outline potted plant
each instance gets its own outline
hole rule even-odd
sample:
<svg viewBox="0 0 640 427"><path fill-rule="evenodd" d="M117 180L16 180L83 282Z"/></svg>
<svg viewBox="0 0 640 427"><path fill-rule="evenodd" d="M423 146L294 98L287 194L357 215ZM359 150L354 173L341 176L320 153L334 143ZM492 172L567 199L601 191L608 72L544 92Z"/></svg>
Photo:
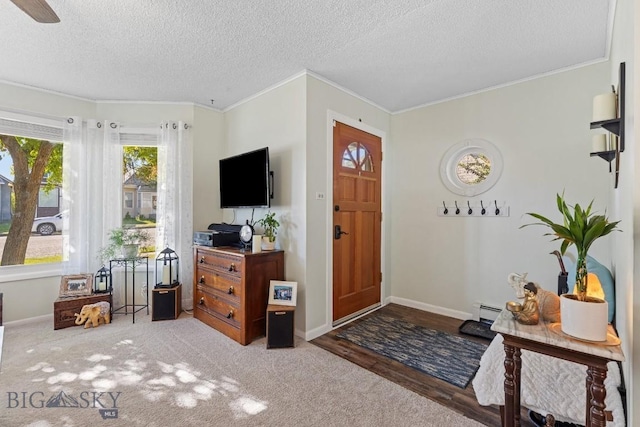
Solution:
<svg viewBox="0 0 640 427"><path fill-rule="evenodd" d="M275 218L275 212L268 212L263 218L257 221L258 224L262 226L264 230L263 239L263 249L268 250L273 250L275 247L275 243L277 232L278 227L280 226L279 222Z"/></svg>
<svg viewBox="0 0 640 427"><path fill-rule="evenodd" d="M526 213L540 221L532 224L524 224L521 228L532 225L542 225L552 230L544 236L553 236L552 241L561 240L560 254L564 255L567 249L572 245L576 246L577 255L575 285L578 294L565 294L561 296L561 308L562 328L563 332L578 338L596 341L605 341L607 336L608 310L606 301L593 297L587 296L588 283L587 254L592 244L599 238L607 235L617 229L618 221L610 222L606 215L596 215L592 210L593 200L585 210L578 204L572 207L567 204L563 195L557 194L557 207L562 216L562 223L555 223L546 217L536 213ZM586 310L592 314L577 314L574 310Z"/></svg>
<svg viewBox="0 0 640 427"><path fill-rule="evenodd" d="M129 258L133 258L138 255L139 247L144 245L149 242L149 236L143 229L134 227L119 227L109 231L108 241L110 242L100 250L100 257L103 262L118 257Z"/></svg>

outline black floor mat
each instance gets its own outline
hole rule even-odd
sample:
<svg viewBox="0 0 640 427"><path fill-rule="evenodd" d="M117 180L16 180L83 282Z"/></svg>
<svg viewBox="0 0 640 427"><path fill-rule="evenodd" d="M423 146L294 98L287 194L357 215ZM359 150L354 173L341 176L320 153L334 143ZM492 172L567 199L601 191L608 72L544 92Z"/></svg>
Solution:
<svg viewBox="0 0 640 427"><path fill-rule="evenodd" d="M496 332L490 330L491 324L486 322L480 322L472 320L466 320L460 325L459 330L460 333L479 337L484 338L488 340L492 340L496 336Z"/></svg>

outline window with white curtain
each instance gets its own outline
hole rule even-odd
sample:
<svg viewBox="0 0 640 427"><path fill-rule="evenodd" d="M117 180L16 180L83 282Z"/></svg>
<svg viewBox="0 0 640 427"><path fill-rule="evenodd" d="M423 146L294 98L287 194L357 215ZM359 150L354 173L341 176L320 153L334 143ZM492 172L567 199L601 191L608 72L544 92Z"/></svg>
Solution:
<svg viewBox="0 0 640 427"><path fill-rule="evenodd" d="M62 234L57 236L62 242L62 269L36 269L27 275L33 278L59 271L64 274L93 273L102 265L98 255L107 242L108 231L122 225L123 213L123 150L125 146L157 147L157 190L141 189L141 209L146 209L145 216L153 216L156 223L156 253L169 246L185 261L180 263L180 277L188 279L193 274L190 262L193 227L192 212L192 144L187 125L182 122L163 122L158 125L132 126L112 122L72 117L63 119L32 117L24 114L5 113L0 110L0 134L16 135L62 143L62 186L60 190ZM190 286L183 289L183 307L190 308L191 293ZM0 281L20 279L18 274L0 274ZM0 187L11 185L11 179L0 177ZM6 220L0 207L0 225ZM25 265L20 267L29 270L35 267ZM0 227L0 243L3 236Z"/></svg>
<svg viewBox="0 0 640 427"><path fill-rule="evenodd" d="M60 212L60 202L63 172L62 165L63 148L61 143L63 139L62 120L42 118L8 112L0 112L0 260L0 267L59 263L63 258L63 241L62 232L64 221ZM39 180L38 188L28 187L24 178L29 177L32 183L34 174ZM24 224L20 219L25 216L29 217Z"/></svg>

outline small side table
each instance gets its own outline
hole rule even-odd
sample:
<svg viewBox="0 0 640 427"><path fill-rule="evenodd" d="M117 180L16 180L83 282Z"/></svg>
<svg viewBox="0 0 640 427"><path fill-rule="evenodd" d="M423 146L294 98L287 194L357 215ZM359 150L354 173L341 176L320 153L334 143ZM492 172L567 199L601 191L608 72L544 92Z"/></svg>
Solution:
<svg viewBox="0 0 640 427"><path fill-rule="evenodd" d="M586 427L606 427L605 408L604 404L606 393L604 383L607 373L607 362L612 361L624 361L624 356L620 345L608 346L580 341L557 333L551 330L548 324L541 322L536 325L524 325L517 322L509 311L503 310L493 324L491 329L502 334L505 352L505 379L504 383L505 399L503 426L508 427L520 426L520 409L521 349L535 352L581 364L586 365Z"/></svg>
<svg viewBox="0 0 640 427"><path fill-rule="evenodd" d="M109 268L113 278L113 269L117 267L123 267L124 271L124 305L112 310L112 314L132 314L132 323L135 323L135 313L140 311L146 308L148 316L149 312L149 291L146 292L146 300L141 304L136 304L136 268L144 268L146 277L146 285L148 288L149 280L149 273L148 258L144 257L135 257L133 258L125 258L113 259L109 261ZM132 297L131 304L128 300L128 276L129 270L131 273Z"/></svg>
<svg viewBox="0 0 640 427"><path fill-rule="evenodd" d="M182 310L181 300L182 296L182 284L178 284L178 285L168 288L159 287L152 290L152 321L163 320L173 320L178 318Z"/></svg>
<svg viewBox="0 0 640 427"><path fill-rule="evenodd" d="M295 307L269 304L267 307L266 333L267 343L267 348L277 348L294 347L294 321Z"/></svg>

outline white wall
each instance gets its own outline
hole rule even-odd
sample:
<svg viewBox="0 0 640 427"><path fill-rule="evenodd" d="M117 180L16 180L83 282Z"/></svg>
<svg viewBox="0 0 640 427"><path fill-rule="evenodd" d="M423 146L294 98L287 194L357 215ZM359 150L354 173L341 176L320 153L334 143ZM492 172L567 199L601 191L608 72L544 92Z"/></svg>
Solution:
<svg viewBox="0 0 640 427"><path fill-rule="evenodd" d="M96 105L93 101L42 90L36 90L22 86L0 83L0 108L12 111L22 111L39 115L44 115L58 118L62 118L73 115L88 117L95 117Z"/></svg>
<svg viewBox="0 0 640 427"><path fill-rule="evenodd" d="M394 115L391 121L392 149L384 159L389 162L389 202L392 206L390 241L391 291L394 297L418 303L424 308L462 318L471 314L476 301L499 307L515 297L505 278L510 272L528 273L528 279L550 290L556 290L559 265L555 257L548 254L560 246L543 235L548 230L538 227L518 228L533 221L525 212L535 212L557 218L556 193L565 191L568 201L587 204L594 198L596 210L603 212L607 207L610 178L607 163L599 158L590 158L592 98L609 88L609 64L601 63ZM486 193L473 197L463 197L449 192L440 180L439 169L442 157L452 145L469 138L484 138L498 147L504 159L504 170L497 184ZM467 201L478 203L479 199L505 201L510 210L510 217L436 217L436 210L445 201L450 206L456 200L459 206L466 206ZM607 243L597 242L590 253L606 265L610 263Z"/></svg>
<svg viewBox="0 0 640 427"><path fill-rule="evenodd" d="M640 282L640 239L638 238L640 229L640 187L636 184L638 177L637 167L640 163L640 151L636 147L640 130L636 130L634 117L640 113L640 97L635 80L635 63L634 52L640 52L639 36L634 33L634 21L636 33L640 28L640 11L634 9L634 2L630 0L618 0L615 14L613 38L611 49L610 84L618 84L619 63L625 62L626 76L625 152L621 154L620 165L620 182L618 190L611 190L612 215L622 220L620 225L624 232L615 234L610 241L615 267L616 293L616 326L622 341L622 347L627 359L622 365L627 393L628 426L638 425L640 402L640 371L634 367L640 366L640 316L635 315L640 307L640 292L634 292L634 283Z"/></svg>
<svg viewBox="0 0 640 427"><path fill-rule="evenodd" d="M280 223L275 247L285 250L285 279L298 282L298 303L295 322L297 330L304 330L305 273L305 265L308 261L305 250L305 238L307 225L305 200L306 124L306 108L305 76L300 76L236 106L225 112L224 116L226 145L224 157L238 154L267 146L270 154L270 167L274 174L274 198L271 202L271 211L276 213L276 218ZM223 218L226 223L244 224L246 219L251 220L252 209L224 209ZM255 209L253 216L254 222L263 217L270 209ZM237 176L241 179L243 171L239 170ZM261 232L260 226L256 226L256 233Z"/></svg>
<svg viewBox="0 0 640 427"><path fill-rule="evenodd" d="M220 211L218 161L222 157L225 150L224 133L224 118L222 113L199 107L194 107L194 125L192 129L194 145L193 172L193 213L194 231L201 230L206 230L210 223L218 223L222 221L222 211Z"/></svg>

